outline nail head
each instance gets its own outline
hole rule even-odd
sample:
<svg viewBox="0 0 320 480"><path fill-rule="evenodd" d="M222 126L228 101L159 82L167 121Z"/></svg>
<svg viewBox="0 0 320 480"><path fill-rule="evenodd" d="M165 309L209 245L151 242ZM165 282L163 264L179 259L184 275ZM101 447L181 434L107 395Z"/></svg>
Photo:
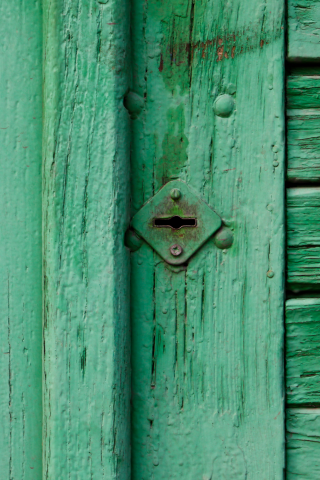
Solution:
<svg viewBox="0 0 320 480"><path fill-rule="evenodd" d="M218 231L214 238L215 245L220 249L224 250L229 248L232 246L233 242L233 235L232 231L228 228L224 227Z"/></svg>
<svg viewBox="0 0 320 480"><path fill-rule="evenodd" d="M175 188L171 190L170 195L173 200L178 200L181 196L181 191L177 188Z"/></svg>
<svg viewBox="0 0 320 480"><path fill-rule="evenodd" d="M173 256L178 256L182 254L183 250L181 246L177 244L175 244L170 247L170 251Z"/></svg>
<svg viewBox="0 0 320 480"><path fill-rule="evenodd" d="M225 118L230 116L233 111L234 107L234 100L231 96L227 94L223 94L223 95L218 96L214 103L214 111L216 115Z"/></svg>

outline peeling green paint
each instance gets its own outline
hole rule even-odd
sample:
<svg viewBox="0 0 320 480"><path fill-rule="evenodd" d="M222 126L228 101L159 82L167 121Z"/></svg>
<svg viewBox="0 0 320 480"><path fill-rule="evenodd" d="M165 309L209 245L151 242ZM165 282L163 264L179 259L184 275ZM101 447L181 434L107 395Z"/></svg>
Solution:
<svg viewBox="0 0 320 480"><path fill-rule="evenodd" d="M163 185L169 181L179 177L183 168L187 167L188 156L187 158L188 139L185 134L185 120L184 107L181 103L177 108L168 109L167 116L167 132L164 136L162 143L162 148L163 154L158 163L157 162L156 177L157 185Z"/></svg>

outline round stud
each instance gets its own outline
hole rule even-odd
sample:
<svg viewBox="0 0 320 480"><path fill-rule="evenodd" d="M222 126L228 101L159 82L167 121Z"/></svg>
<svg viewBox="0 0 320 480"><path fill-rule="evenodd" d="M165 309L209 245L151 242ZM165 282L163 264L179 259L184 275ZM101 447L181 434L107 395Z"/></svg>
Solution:
<svg viewBox="0 0 320 480"><path fill-rule="evenodd" d="M216 115L225 118L230 116L233 111L234 107L234 100L231 96L227 94L223 94L223 95L218 96L214 103L214 111Z"/></svg>
<svg viewBox="0 0 320 480"><path fill-rule="evenodd" d="M135 233L135 232L130 229L128 229L125 235L125 246L130 249L130 251L134 252L138 250L141 246L142 245L142 241Z"/></svg>
<svg viewBox="0 0 320 480"><path fill-rule="evenodd" d="M134 120L138 117L144 106L144 99L133 91L129 91L125 96L123 101L124 105L124 106L128 111L130 115L130 117Z"/></svg>
<svg viewBox="0 0 320 480"><path fill-rule="evenodd" d="M232 231L228 228L226 227L222 227L215 236L214 239L215 244L218 248L223 250L231 247L233 243L233 235Z"/></svg>
<svg viewBox="0 0 320 480"><path fill-rule="evenodd" d="M267 277L269 278L273 278L274 276L274 272L271 270L270 269L267 273Z"/></svg>
<svg viewBox="0 0 320 480"><path fill-rule="evenodd" d="M177 188L175 188L171 190L170 195L173 200L178 200L181 196L181 191Z"/></svg>
<svg viewBox="0 0 320 480"><path fill-rule="evenodd" d="M175 244L170 247L170 251L173 256L178 256L182 254L183 250L181 246L177 244Z"/></svg>

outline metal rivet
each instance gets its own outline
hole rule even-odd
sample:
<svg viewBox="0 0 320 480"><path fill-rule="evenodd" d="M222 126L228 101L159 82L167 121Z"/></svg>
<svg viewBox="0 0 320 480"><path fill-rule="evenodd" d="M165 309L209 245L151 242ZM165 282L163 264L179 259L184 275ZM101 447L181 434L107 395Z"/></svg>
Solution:
<svg viewBox="0 0 320 480"><path fill-rule="evenodd" d="M124 106L128 111L130 115L130 117L134 120L138 117L144 106L144 99L139 95L132 91L130 91L125 95L124 100Z"/></svg>
<svg viewBox="0 0 320 480"><path fill-rule="evenodd" d="M137 251L141 246L142 245L142 241L141 238L136 235L136 233L129 229L128 229L125 235L125 246L128 248L133 252Z"/></svg>
<svg viewBox="0 0 320 480"><path fill-rule="evenodd" d="M175 244L170 247L170 251L173 256L178 256L182 254L183 250L181 246L177 244Z"/></svg>
<svg viewBox="0 0 320 480"><path fill-rule="evenodd" d="M215 244L218 248L223 250L231 247L233 243L233 235L232 231L228 228L226 227L222 227L215 236L214 239Z"/></svg>
<svg viewBox="0 0 320 480"><path fill-rule="evenodd" d="M279 166L279 162L278 161L274 161L273 164L274 167L278 167Z"/></svg>
<svg viewBox="0 0 320 480"><path fill-rule="evenodd" d="M171 190L170 195L173 200L178 200L181 196L181 191L179 189L175 188Z"/></svg>
<svg viewBox="0 0 320 480"><path fill-rule="evenodd" d="M270 269L267 273L267 277L269 278L273 278L274 276L274 272L271 270Z"/></svg>
<svg viewBox="0 0 320 480"><path fill-rule="evenodd" d="M229 117L233 111L234 107L234 100L231 96L227 94L223 94L223 95L218 96L214 103L214 111L217 116L224 117Z"/></svg>

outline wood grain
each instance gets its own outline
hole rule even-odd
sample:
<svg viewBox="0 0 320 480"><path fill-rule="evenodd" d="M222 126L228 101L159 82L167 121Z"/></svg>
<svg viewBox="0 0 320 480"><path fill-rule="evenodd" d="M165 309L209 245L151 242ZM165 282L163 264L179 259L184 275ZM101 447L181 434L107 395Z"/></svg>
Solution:
<svg viewBox="0 0 320 480"><path fill-rule="evenodd" d="M288 0L288 59L294 61L317 60L320 56L320 44L319 40L320 36L320 5L318 0Z"/></svg>
<svg viewBox="0 0 320 480"><path fill-rule="evenodd" d="M287 442L287 457L286 480L293 480L300 478L304 480L315 480L319 478L320 474L320 409L306 409L301 408L297 409L287 409L286 414Z"/></svg>
<svg viewBox="0 0 320 480"><path fill-rule="evenodd" d="M290 181L319 181L320 177L320 81L320 77L314 70L313 75L308 74L300 75L290 75L287 80L287 151L288 165L287 176Z"/></svg>
<svg viewBox="0 0 320 480"><path fill-rule="evenodd" d="M128 128L129 118L123 104L123 99L128 87L128 75L129 9L126 0L99 1L93 0L44 0L44 159L43 182L44 316L44 479L115 479L128 480L130 476L130 432L129 303L129 254L124 245L123 237L129 222L129 145Z"/></svg>
<svg viewBox="0 0 320 480"><path fill-rule="evenodd" d="M1 65L0 86L0 132L1 150L0 201L1 223L0 246L0 305L1 311L0 334L0 362L1 374L0 397L0 478L13 480L38 480L42 479L41 426L42 411L41 388L42 369L41 364L41 310L42 306L41 291L41 153L42 107L41 102L42 80L42 27L40 2L13 0L0 3L0 61Z"/></svg>
<svg viewBox="0 0 320 480"><path fill-rule="evenodd" d="M298 284L316 287L320 280L320 222L319 218L320 196L320 187L303 188L289 188L287 191L287 243L288 247L287 251L288 255L287 264L287 279L289 284Z"/></svg>
<svg viewBox="0 0 320 480"><path fill-rule="evenodd" d="M316 109L320 108L320 69L315 67L313 68L302 68L300 67L295 74L290 74L287 78L287 103L286 105L288 109Z"/></svg>
<svg viewBox="0 0 320 480"><path fill-rule="evenodd" d="M132 122L132 215L168 180L178 178L190 184L219 214L234 233L234 243L230 250L218 250L211 239L184 267L176 269L168 266L145 244L132 255L131 301L132 323L132 476L133 480L196 479L282 479L284 463L283 364L282 358L283 338L284 187L283 4L280 0L268 0L262 4L247 0L215 1L133 0L132 89L144 102L144 107ZM218 100L235 104L230 116L219 116Z"/></svg>
<svg viewBox="0 0 320 480"><path fill-rule="evenodd" d="M286 381L287 403L295 405L312 404L320 404L320 391L319 387L320 375L320 298L297 298L286 301Z"/></svg>

